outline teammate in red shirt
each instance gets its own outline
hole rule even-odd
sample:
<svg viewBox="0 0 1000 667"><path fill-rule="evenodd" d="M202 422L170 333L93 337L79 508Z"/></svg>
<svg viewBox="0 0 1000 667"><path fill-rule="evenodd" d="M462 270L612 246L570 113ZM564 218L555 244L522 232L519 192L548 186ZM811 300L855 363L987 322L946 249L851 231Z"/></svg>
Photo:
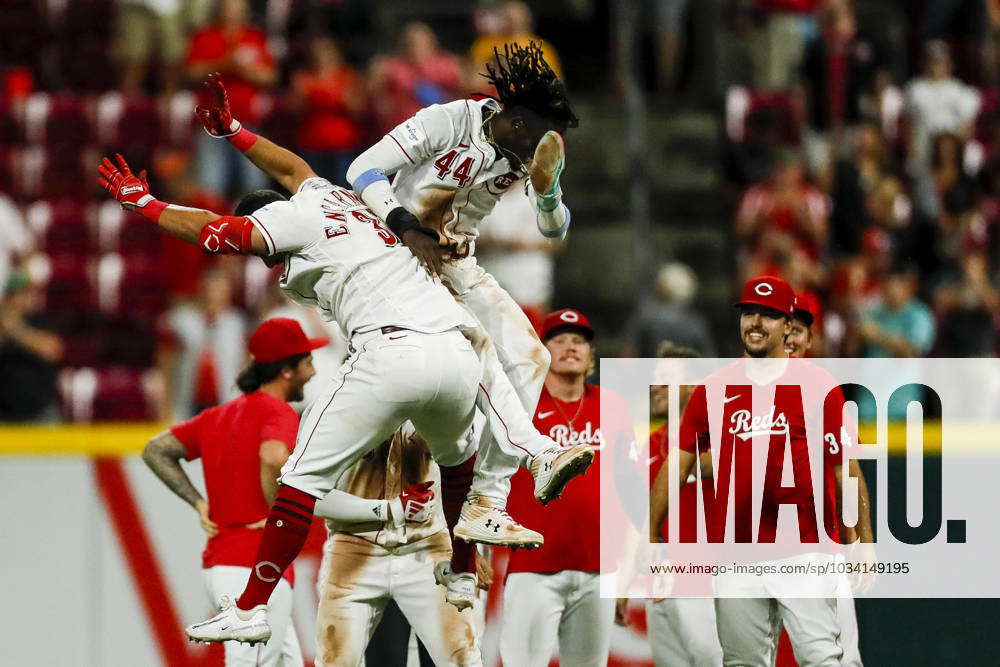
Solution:
<svg viewBox="0 0 1000 667"><path fill-rule="evenodd" d="M254 564L265 521L278 490L277 477L295 442L299 418L288 402L302 400L304 386L315 373L310 351L326 344L327 339L308 339L296 321L280 317L263 322L250 337L249 347L254 361L238 376L237 383L244 395L207 411L154 437L145 447L142 458L167 487L195 508L208 539L203 555L205 582L213 607L225 596L234 596L241 591ZM289 567L267 605L273 641L255 648L228 641L225 646L226 664L302 665L302 657L297 637L291 625L293 569ZM208 500L195 488L179 462L201 458Z"/></svg>
<svg viewBox="0 0 1000 667"><path fill-rule="evenodd" d="M812 496L805 408L818 404L814 389L835 384L826 372L810 364L789 362L784 340L791 331L795 300L791 287L778 277L760 276L747 282L737 306L740 311L740 331L746 357L770 361L760 365L738 362L721 369L696 388L681 420L678 460L681 484L692 473L698 453L708 451L710 427L707 385L726 385L725 395L716 397L723 424L719 469L715 471L717 493L734 489L735 542L752 542L768 556L753 559L767 562L830 563L834 557L828 543L820 540L822 525L835 537L840 528L834 512L839 500L842 451L851 444L842 423L843 396L834 388L832 400L823 401L824 442L824 482L817 495L822 494L824 512L817 522ZM769 665L773 660L779 622L786 627L800 665L842 664L841 626L836 613L836 577L814 578L799 585L812 587L807 591L772 576L715 578L717 623L726 664ZM731 483L732 463L727 458L752 457L756 441L765 452L767 443L790 447L793 487L782 484L782 461L769 458L764 473L764 488L758 531L753 531L750 486L739 472ZM779 543L767 547L766 543L775 541L778 504L798 505L799 544ZM651 494L650 533L657 537L668 506L668 475L659 475ZM720 504L711 512L710 522L719 531L727 522L725 506ZM791 391L797 384L802 398ZM771 400L752 400L754 394Z"/></svg>
<svg viewBox="0 0 1000 667"><path fill-rule="evenodd" d="M561 664L578 666L605 665L608 657L614 600L600 597L600 464L596 458L594 464L565 490L561 498L544 509L533 497L531 476L521 469L513 478L508 508L537 522L546 539L544 545L536 550L513 550L508 563L500 637L500 653L505 665L522 667L547 666L558 645ZM600 426L601 389L584 381L593 369L594 358L591 342L595 333L584 314L565 308L546 316L540 335L552 358L534 417L535 426L562 446L588 444L595 449L598 458L612 448L633 442L628 423Z"/></svg>

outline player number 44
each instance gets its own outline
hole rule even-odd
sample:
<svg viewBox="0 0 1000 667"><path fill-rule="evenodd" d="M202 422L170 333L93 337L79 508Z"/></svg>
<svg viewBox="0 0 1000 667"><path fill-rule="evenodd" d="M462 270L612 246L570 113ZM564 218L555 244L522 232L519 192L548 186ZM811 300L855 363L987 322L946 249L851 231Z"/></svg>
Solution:
<svg viewBox="0 0 1000 667"><path fill-rule="evenodd" d="M475 160L471 157L466 157L452 173L450 177L459 183L459 187L464 187L467 182L471 179L471 173ZM438 158L433 164L438 170L438 175L439 179L444 180L451 170L454 163L458 155L458 151L451 150Z"/></svg>

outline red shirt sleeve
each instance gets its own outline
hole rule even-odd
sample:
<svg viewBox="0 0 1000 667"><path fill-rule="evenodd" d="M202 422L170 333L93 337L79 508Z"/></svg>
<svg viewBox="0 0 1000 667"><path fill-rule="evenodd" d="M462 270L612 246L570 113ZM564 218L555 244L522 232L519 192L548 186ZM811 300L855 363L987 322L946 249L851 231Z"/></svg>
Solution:
<svg viewBox="0 0 1000 667"><path fill-rule="evenodd" d="M183 444L186 450L186 460L193 460L199 458L201 453L201 431L207 420L208 409L193 418L174 426L170 429L171 433Z"/></svg>
<svg viewBox="0 0 1000 667"><path fill-rule="evenodd" d="M273 411L264 422L261 429L261 442L276 440L284 443L290 452L294 449L299 421L299 417L291 407L286 404Z"/></svg>
<svg viewBox="0 0 1000 667"><path fill-rule="evenodd" d="M679 449L692 453L697 453L699 438L704 436L703 441L707 446L709 430L708 426L706 389L704 385L697 385L683 413L679 430Z"/></svg>

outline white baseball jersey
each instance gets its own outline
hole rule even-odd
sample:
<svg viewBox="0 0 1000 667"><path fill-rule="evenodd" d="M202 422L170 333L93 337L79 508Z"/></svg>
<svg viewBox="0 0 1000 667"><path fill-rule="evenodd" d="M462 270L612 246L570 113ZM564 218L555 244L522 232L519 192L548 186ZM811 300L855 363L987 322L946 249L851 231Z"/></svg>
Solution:
<svg viewBox="0 0 1000 667"><path fill-rule="evenodd" d="M284 254L284 270L280 284L285 293L298 303L319 308L325 318L339 323L346 337L388 326L396 326L424 333L437 333L461 326L475 326L475 320L454 301L447 289L431 280L418 261L393 233L387 229L353 192L317 177L305 180L290 200L273 202L247 216L264 237L270 255Z"/></svg>
<svg viewBox="0 0 1000 667"><path fill-rule="evenodd" d="M388 134L400 151L403 161L392 182L393 192L399 203L419 218L422 223L437 230L461 249L470 247L478 236L480 223L493 209L502 194L525 175L519 166L512 165L487 142L483 129L484 116L500 111L500 104L489 98L479 101L467 99L423 108Z"/></svg>

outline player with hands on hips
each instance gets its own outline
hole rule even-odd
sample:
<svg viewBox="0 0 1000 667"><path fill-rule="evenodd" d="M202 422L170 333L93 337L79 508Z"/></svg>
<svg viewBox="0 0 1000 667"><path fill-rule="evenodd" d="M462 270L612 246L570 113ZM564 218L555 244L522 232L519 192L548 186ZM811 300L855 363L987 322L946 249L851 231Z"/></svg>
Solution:
<svg viewBox="0 0 1000 667"><path fill-rule="evenodd" d="M495 446L509 449L502 458L482 456L489 461L515 461L513 468L495 471L488 484L509 478L526 458L535 478L536 496L547 502L592 461L593 452L561 448L538 432L515 398L511 404L520 410L499 416L490 401L516 395L489 344L474 350L464 332L476 332L477 323L440 284L435 284L414 258L353 193L316 176L300 157L242 128L227 139L247 147L244 155L294 194L289 201L274 191L257 191L245 197L233 216L166 204L155 199L119 155L117 165L106 159L100 167L102 185L125 206L156 222L163 229L214 254L257 254L285 265L281 286L294 301L319 308L329 320L338 322L353 349L340 373L304 416L294 454L283 469L277 499L266 524L256 564L241 598L213 620L188 628L191 638L220 642L238 635L250 641L266 641L269 635L264 606L280 574L301 550L316 500L324 497L345 470L407 419L412 421L436 460L446 469L465 465L477 450L469 435L476 404L487 414L491 428L506 435ZM466 540L510 546L540 545L542 536L518 524L501 508L486 506L467 516L464 507L454 530ZM495 377L489 382L483 379L492 367ZM481 476L478 461L475 483Z"/></svg>

